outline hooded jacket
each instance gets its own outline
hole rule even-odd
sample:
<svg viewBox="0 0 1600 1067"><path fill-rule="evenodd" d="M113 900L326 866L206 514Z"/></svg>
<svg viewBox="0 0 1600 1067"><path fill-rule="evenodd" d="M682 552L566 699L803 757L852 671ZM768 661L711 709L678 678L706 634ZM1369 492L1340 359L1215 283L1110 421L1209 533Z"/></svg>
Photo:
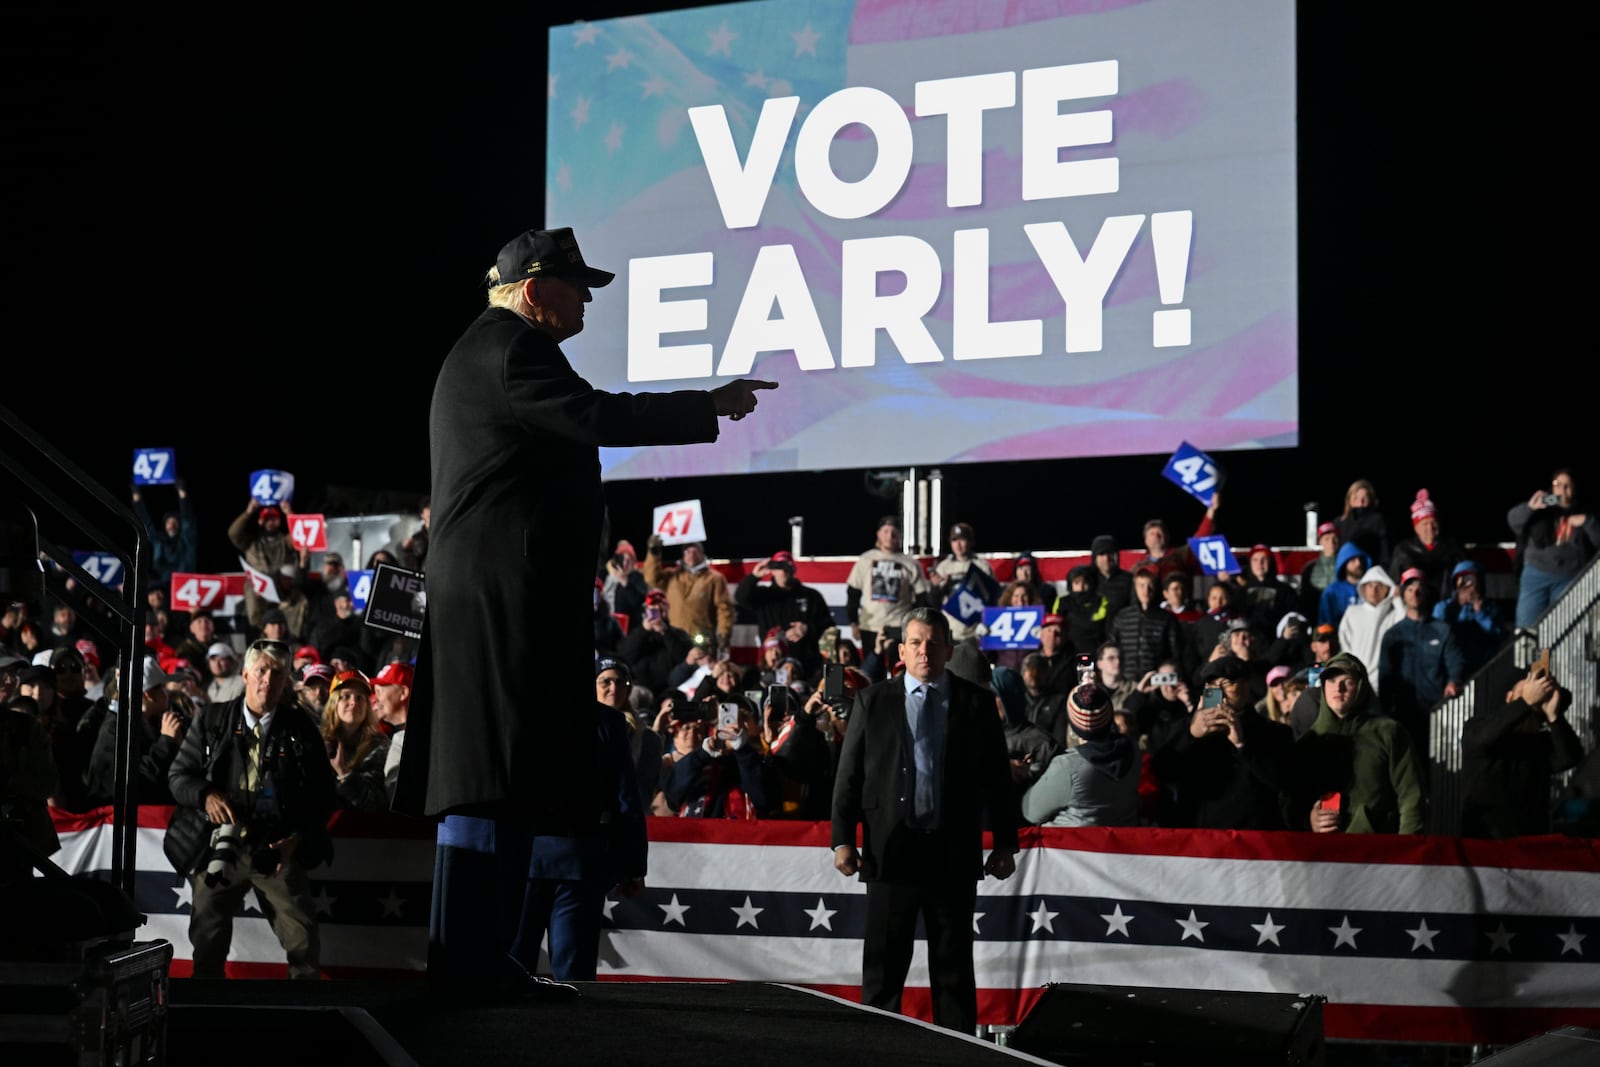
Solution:
<svg viewBox="0 0 1600 1067"><path fill-rule="evenodd" d="M1406 615L1404 607L1394 595L1395 584L1385 569L1375 565L1363 576L1358 585L1379 584L1385 588L1385 599L1375 606L1361 599L1347 609L1339 625L1338 635L1340 648L1356 656L1365 668L1375 693L1378 687L1376 674L1383 635Z"/></svg>
<svg viewBox="0 0 1600 1067"><path fill-rule="evenodd" d="M1280 577L1275 553L1267 552L1268 572L1264 579L1258 579L1247 567L1241 592L1245 615L1262 634L1272 634L1283 616L1296 607L1296 591Z"/></svg>
<svg viewBox="0 0 1600 1067"><path fill-rule="evenodd" d="M1325 623L1339 626L1346 609L1360 600L1357 580L1353 581L1347 576L1347 567L1351 559L1359 557L1363 565L1363 570L1372 568L1373 558L1353 542L1346 542L1340 549L1336 557L1337 578L1329 583L1320 600L1316 620L1319 625Z"/></svg>
<svg viewBox="0 0 1600 1067"><path fill-rule="evenodd" d="M1342 718L1328 706L1325 690L1319 692L1319 714L1311 730L1295 743L1295 764L1303 789L1295 794L1288 821L1291 828L1307 828L1312 804L1328 793L1340 793L1339 830L1354 833L1424 833L1426 812L1421 758L1401 723L1379 715L1376 696L1361 660L1345 651L1332 656L1323 670L1344 670L1358 679L1358 686Z"/></svg>
<svg viewBox="0 0 1600 1067"><path fill-rule="evenodd" d="M1102 590L1101 576L1096 568L1081 564L1069 571L1067 590L1056 598L1053 611L1063 617L1067 623L1065 636L1074 653L1093 654L1105 638L1114 610L1109 598ZM1072 592L1071 578L1081 573L1087 578L1090 587L1082 592ZM1104 581L1111 582L1119 576L1126 576L1126 572L1114 571L1112 576Z"/></svg>

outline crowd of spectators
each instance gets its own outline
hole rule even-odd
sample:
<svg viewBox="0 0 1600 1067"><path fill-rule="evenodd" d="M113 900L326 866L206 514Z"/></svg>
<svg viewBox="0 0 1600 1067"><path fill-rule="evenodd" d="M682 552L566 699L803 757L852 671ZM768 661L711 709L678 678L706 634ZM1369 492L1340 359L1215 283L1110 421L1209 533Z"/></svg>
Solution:
<svg viewBox="0 0 1600 1067"><path fill-rule="evenodd" d="M993 690L1012 756L1018 803L1030 822L1417 833L1425 825L1428 711L1492 659L1514 631L1559 594L1600 546L1565 471L1506 518L1520 548L1517 602L1490 600L1483 571L1442 529L1438 506L1425 489L1415 493L1407 537L1387 529L1371 482L1352 483L1341 514L1317 529L1317 557L1287 576L1276 551L1259 543L1240 553L1240 573L1208 576L1160 518L1143 525L1140 550L1123 552L1114 533L1099 535L1061 583L1044 580L1032 554L979 556L974 524L959 521L948 532L950 552L925 564L905 551L898 517L884 517L847 577L843 624L786 551L754 564L735 586L710 564L705 544L618 543L596 572L593 621L598 702L621 709L630 727L643 804L654 816L824 819L854 691L897 674L901 623L914 607L944 607L959 586L991 605L1036 605L1044 612L1035 648L982 652L975 620L951 617L957 648L949 669ZM324 553L318 567L287 539L283 509L251 501L226 532L239 556L276 582L276 598L247 595L240 616L168 610L164 581L149 588L133 774L141 803L172 803L167 773L198 710L242 698L241 650L252 641L280 642L290 654L293 702L322 736L340 807L381 812L393 793L415 644L361 624L338 552ZM0 703L32 721L7 752L12 788L27 782L39 840L39 804L77 812L111 802L119 698L113 650L65 603L9 605L0 621ZM1494 836L1548 831L1551 814L1534 785L1581 763L1585 746L1563 719L1565 690L1547 670L1512 680L1504 702L1467 732L1473 812L1464 829ZM197 530L185 487L157 525L136 493L162 579L193 566ZM368 559L425 567L427 527ZM754 624L761 641L753 662L734 662L734 623ZM1587 760L1572 789L1592 798L1595 760ZM1194 534L1222 529L1214 498Z"/></svg>

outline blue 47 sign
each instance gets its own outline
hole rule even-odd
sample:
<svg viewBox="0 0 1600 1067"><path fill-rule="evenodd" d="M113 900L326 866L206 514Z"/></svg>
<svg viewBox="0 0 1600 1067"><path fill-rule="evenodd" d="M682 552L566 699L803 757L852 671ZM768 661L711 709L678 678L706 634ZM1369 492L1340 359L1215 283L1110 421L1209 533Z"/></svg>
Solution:
<svg viewBox="0 0 1600 1067"><path fill-rule="evenodd" d="M1189 546L1204 573L1210 575L1238 573L1240 569L1234 554L1225 537L1221 535L1213 535L1205 537L1187 539Z"/></svg>
<svg viewBox="0 0 1600 1067"><path fill-rule="evenodd" d="M132 483L138 485L173 484L176 480L176 470L175 453L172 448L141 448L134 450L132 468Z"/></svg>
<svg viewBox="0 0 1600 1067"><path fill-rule="evenodd" d="M124 567L120 558L114 554L98 551L73 551L71 555L74 562L93 578L107 588L117 588L123 583Z"/></svg>
<svg viewBox="0 0 1600 1067"><path fill-rule="evenodd" d="M1208 506L1219 485L1221 474L1220 469L1209 456L1185 441L1178 448L1169 459L1163 471L1164 476Z"/></svg>
<svg viewBox="0 0 1600 1067"><path fill-rule="evenodd" d="M984 609L984 633L980 640L980 647L985 650L1035 649L1040 646L1039 634L1045 610L1041 605L1019 607L990 607Z"/></svg>

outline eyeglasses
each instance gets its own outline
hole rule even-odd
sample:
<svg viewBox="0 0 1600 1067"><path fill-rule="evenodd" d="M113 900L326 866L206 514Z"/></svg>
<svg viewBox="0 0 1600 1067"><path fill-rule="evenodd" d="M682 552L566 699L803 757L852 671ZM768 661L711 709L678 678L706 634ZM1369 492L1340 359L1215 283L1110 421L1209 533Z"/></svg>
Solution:
<svg viewBox="0 0 1600 1067"><path fill-rule="evenodd" d="M252 652L264 652L274 657L287 661L291 658L289 646L285 642L269 639L259 639L251 644L247 651Z"/></svg>

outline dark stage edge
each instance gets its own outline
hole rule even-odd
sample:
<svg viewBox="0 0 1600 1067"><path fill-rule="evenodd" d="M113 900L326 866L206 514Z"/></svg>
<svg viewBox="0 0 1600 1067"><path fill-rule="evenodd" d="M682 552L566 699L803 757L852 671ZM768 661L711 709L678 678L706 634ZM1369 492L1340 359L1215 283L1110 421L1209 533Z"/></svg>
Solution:
<svg viewBox="0 0 1600 1067"><path fill-rule="evenodd" d="M772 983L580 983L581 997L568 1003L477 1006L440 1001L415 981L377 982L172 979L168 1031L168 1064L311 1066L326 1063L360 1067L365 1064L482 1065L648 1064L652 1067L705 1067L708 1063L755 1062L761 1067L830 1067L841 1062L935 1066L1046 1062L990 1043L796 988Z"/></svg>

